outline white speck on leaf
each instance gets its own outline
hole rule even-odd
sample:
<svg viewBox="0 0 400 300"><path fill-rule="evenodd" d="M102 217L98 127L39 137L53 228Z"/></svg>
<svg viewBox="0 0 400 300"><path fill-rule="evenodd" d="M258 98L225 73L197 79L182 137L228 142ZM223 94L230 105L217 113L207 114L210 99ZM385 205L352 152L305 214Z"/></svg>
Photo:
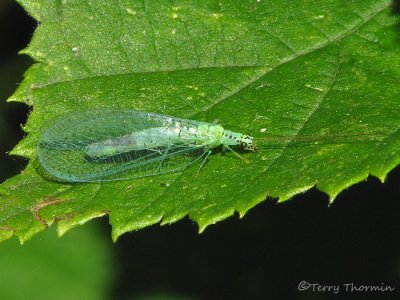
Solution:
<svg viewBox="0 0 400 300"><path fill-rule="evenodd" d="M199 87L190 85L186 85L184 86L190 89L198 90L198 88Z"/></svg>
<svg viewBox="0 0 400 300"><path fill-rule="evenodd" d="M136 11L130 8L126 8L127 13L131 15L135 15L138 13Z"/></svg>
<svg viewBox="0 0 400 300"><path fill-rule="evenodd" d="M255 88L257 89L257 90L264 87L268 85L267 83L263 83Z"/></svg>
<svg viewBox="0 0 400 300"><path fill-rule="evenodd" d="M40 57L44 57L44 54L42 52L38 51L34 54L36 54L36 56Z"/></svg>
<svg viewBox="0 0 400 300"><path fill-rule="evenodd" d="M79 47L72 47L72 49L71 49L74 54L77 55L79 54Z"/></svg>
<svg viewBox="0 0 400 300"><path fill-rule="evenodd" d="M211 17L218 19L222 17L224 15L221 13L214 13L210 15L213 16Z"/></svg>
<svg viewBox="0 0 400 300"><path fill-rule="evenodd" d="M322 92L325 91L323 89L318 87L314 87L309 84L306 84L305 87L315 90Z"/></svg>
<svg viewBox="0 0 400 300"><path fill-rule="evenodd" d="M268 119L268 117L256 114L258 115L255 116L255 120L264 119Z"/></svg>

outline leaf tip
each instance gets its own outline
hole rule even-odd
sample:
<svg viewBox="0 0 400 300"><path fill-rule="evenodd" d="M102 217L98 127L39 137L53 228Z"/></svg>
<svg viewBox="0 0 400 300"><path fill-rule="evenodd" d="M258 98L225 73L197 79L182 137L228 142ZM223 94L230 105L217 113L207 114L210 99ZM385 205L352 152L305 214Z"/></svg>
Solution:
<svg viewBox="0 0 400 300"><path fill-rule="evenodd" d="M338 194L339 193L335 193L333 194L328 194L329 198L329 202L328 205L330 206L335 200Z"/></svg>
<svg viewBox="0 0 400 300"><path fill-rule="evenodd" d="M111 236L113 243L116 243L120 236L121 236L128 231L124 230L119 229L121 228L117 228L113 227L111 231Z"/></svg>
<svg viewBox="0 0 400 300"><path fill-rule="evenodd" d="M198 223L198 232L199 234L203 233L206 228L207 228L209 224L204 224Z"/></svg>
<svg viewBox="0 0 400 300"><path fill-rule="evenodd" d="M104 215L108 214L108 211L97 211L83 217L81 216L77 216L67 215L69 214L57 218L57 236L60 237L64 236L67 232L76 227L84 225L84 224L93 219L104 216Z"/></svg>
<svg viewBox="0 0 400 300"><path fill-rule="evenodd" d="M4 241L9 239L14 236L15 228L8 226L0 226L0 243Z"/></svg>
<svg viewBox="0 0 400 300"><path fill-rule="evenodd" d="M22 49L18 51L18 54L21 55L26 55L30 56L29 47Z"/></svg>
<svg viewBox="0 0 400 300"><path fill-rule="evenodd" d="M239 219L242 219L245 215L247 213L247 209L246 211L237 211L239 215Z"/></svg>
<svg viewBox="0 0 400 300"><path fill-rule="evenodd" d="M111 234L111 236L113 243L116 243L120 235L117 235Z"/></svg>
<svg viewBox="0 0 400 300"><path fill-rule="evenodd" d="M377 179L381 181L381 183L385 183L385 182L387 178L387 174L383 174L385 175L379 175L375 177L379 178Z"/></svg>
<svg viewBox="0 0 400 300"><path fill-rule="evenodd" d="M298 194L304 193L309 190L315 186L315 183L311 183L313 184L308 184L304 186L295 188L287 192L288 193L281 194L277 196L278 200L277 203L281 203L286 201Z"/></svg>
<svg viewBox="0 0 400 300"><path fill-rule="evenodd" d="M16 235L19 240L21 245L23 245L28 241L34 236L40 232L47 228L41 224L37 223L35 223L35 225L27 230L22 232L16 232Z"/></svg>
<svg viewBox="0 0 400 300"><path fill-rule="evenodd" d="M178 221L182 219L186 216L188 212L187 211L183 211L183 212L171 214L164 214L163 218L162 219L160 224L161 226L170 225L177 222Z"/></svg>

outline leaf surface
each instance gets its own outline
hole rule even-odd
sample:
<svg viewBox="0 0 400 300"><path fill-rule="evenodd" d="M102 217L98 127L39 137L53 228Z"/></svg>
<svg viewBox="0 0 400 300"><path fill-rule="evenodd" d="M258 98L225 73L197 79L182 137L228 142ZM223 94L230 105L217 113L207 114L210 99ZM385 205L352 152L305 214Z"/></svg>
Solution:
<svg viewBox="0 0 400 300"><path fill-rule="evenodd" d="M40 22L30 45L23 51L37 61L25 74L25 79L11 99L33 105L33 110L24 129L28 134L11 153L32 159L25 172L0 184L0 239L6 239L16 234L22 242L57 220L60 235L78 224L96 217L109 215L114 240L127 231L137 230L161 221L166 224L175 222L187 215L198 224L201 232L207 226L230 216L237 210L241 216L269 195L282 201L316 186L333 200L340 191L372 175L384 180L388 172L399 163L400 88L400 68L398 19L391 12L389 0L346 1L211 1L45 1L19 0L29 13ZM63 184L47 181L38 175L33 164L41 127L59 114L79 109L89 109L98 107L119 107L166 114L178 117L212 122L216 120L227 129L253 135L258 145L258 152L243 154L251 162L247 164L228 154L214 153L199 175L196 168L189 168L185 172L119 182L80 184ZM326 137L323 142L298 143L303 136ZM276 136L287 138L276 147L273 141ZM338 141L334 136L348 137Z"/></svg>

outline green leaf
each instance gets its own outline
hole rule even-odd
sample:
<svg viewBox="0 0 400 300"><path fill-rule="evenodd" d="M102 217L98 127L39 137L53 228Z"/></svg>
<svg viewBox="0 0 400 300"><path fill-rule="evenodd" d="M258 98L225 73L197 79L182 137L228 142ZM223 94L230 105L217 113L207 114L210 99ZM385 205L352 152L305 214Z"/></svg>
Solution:
<svg viewBox="0 0 400 300"><path fill-rule="evenodd" d="M161 222L168 225L187 215L199 225L200 231L238 211L241 216L268 196L275 197L282 201L316 186L333 200L339 192L371 174L383 180L389 171L399 164L400 86L400 63L397 18L391 12L389 0L343 1L220 1L48 1L19 0L29 13L40 22L30 46L24 51L38 62L25 73L25 80L10 100L23 101L34 108L24 129L28 134L12 153L33 159L41 126L59 114L78 109L87 109L103 106L129 108L212 122L217 119L225 128L254 135L260 150L244 155L251 162L247 164L231 155L213 154L199 175L193 167L182 173L118 182L68 185L47 181L38 175L31 162L22 174L8 180L0 186L0 239L6 239L15 234L22 242L57 220L59 234L95 217L109 215L114 241L123 233ZM323 142L296 143L296 139L306 136L317 137L329 137ZM267 139L277 135L292 138L276 147ZM348 137L338 141L332 137L339 135Z"/></svg>
<svg viewBox="0 0 400 300"><path fill-rule="evenodd" d="M23 299L57 299L61 300L80 299L106 299L111 290L112 278L115 274L114 265L111 256L111 246L101 235L98 225L94 223L69 233L61 240L56 237L54 230L47 231L23 247L16 240L0 245L0 267L1 271L0 292L2 299L14 300Z"/></svg>

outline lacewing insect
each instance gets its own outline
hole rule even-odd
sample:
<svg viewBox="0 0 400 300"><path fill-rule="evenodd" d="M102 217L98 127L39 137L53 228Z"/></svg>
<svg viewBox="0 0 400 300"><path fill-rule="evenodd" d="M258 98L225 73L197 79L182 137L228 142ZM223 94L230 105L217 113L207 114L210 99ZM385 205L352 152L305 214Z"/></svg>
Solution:
<svg viewBox="0 0 400 300"><path fill-rule="evenodd" d="M160 114L123 109L102 108L102 109L73 112L62 116L44 131L37 146L38 160L44 170L57 180L64 182L88 182L122 180L150 176L182 170L197 161L202 160L201 169L207 160L213 149L222 145L223 150L229 150L237 156L243 158L230 147L237 146L244 150L254 151L256 147L251 136L226 130L220 125L204 122L178 118Z"/></svg>
<svg viewBox="0 0 400 300"><path fill-rule="evenodd" d="M126 109L102 108L68 113L58 118L44 130L37 146L38 160L41 166L52 179L63 182L92 182L122 180L151 176L172 172L181 171L193 163L202 161L199 170L203 167L214 148L221 146L223 150L228 150L240 158L246 160L230 147L237 146L242 150L253 151L257 150L252 136L227 130L220 125L199 121L185 119L159 114ZM283 141L283 147L321 144L328 143L346 143L368 141L378 141L380 134L375 135L369 132L366 139L363 133L350 135L346 134L314 136L271 137L257 138L259 149L283 148L276 142ZM265 133L264 127L260 132Z"/></svg>

